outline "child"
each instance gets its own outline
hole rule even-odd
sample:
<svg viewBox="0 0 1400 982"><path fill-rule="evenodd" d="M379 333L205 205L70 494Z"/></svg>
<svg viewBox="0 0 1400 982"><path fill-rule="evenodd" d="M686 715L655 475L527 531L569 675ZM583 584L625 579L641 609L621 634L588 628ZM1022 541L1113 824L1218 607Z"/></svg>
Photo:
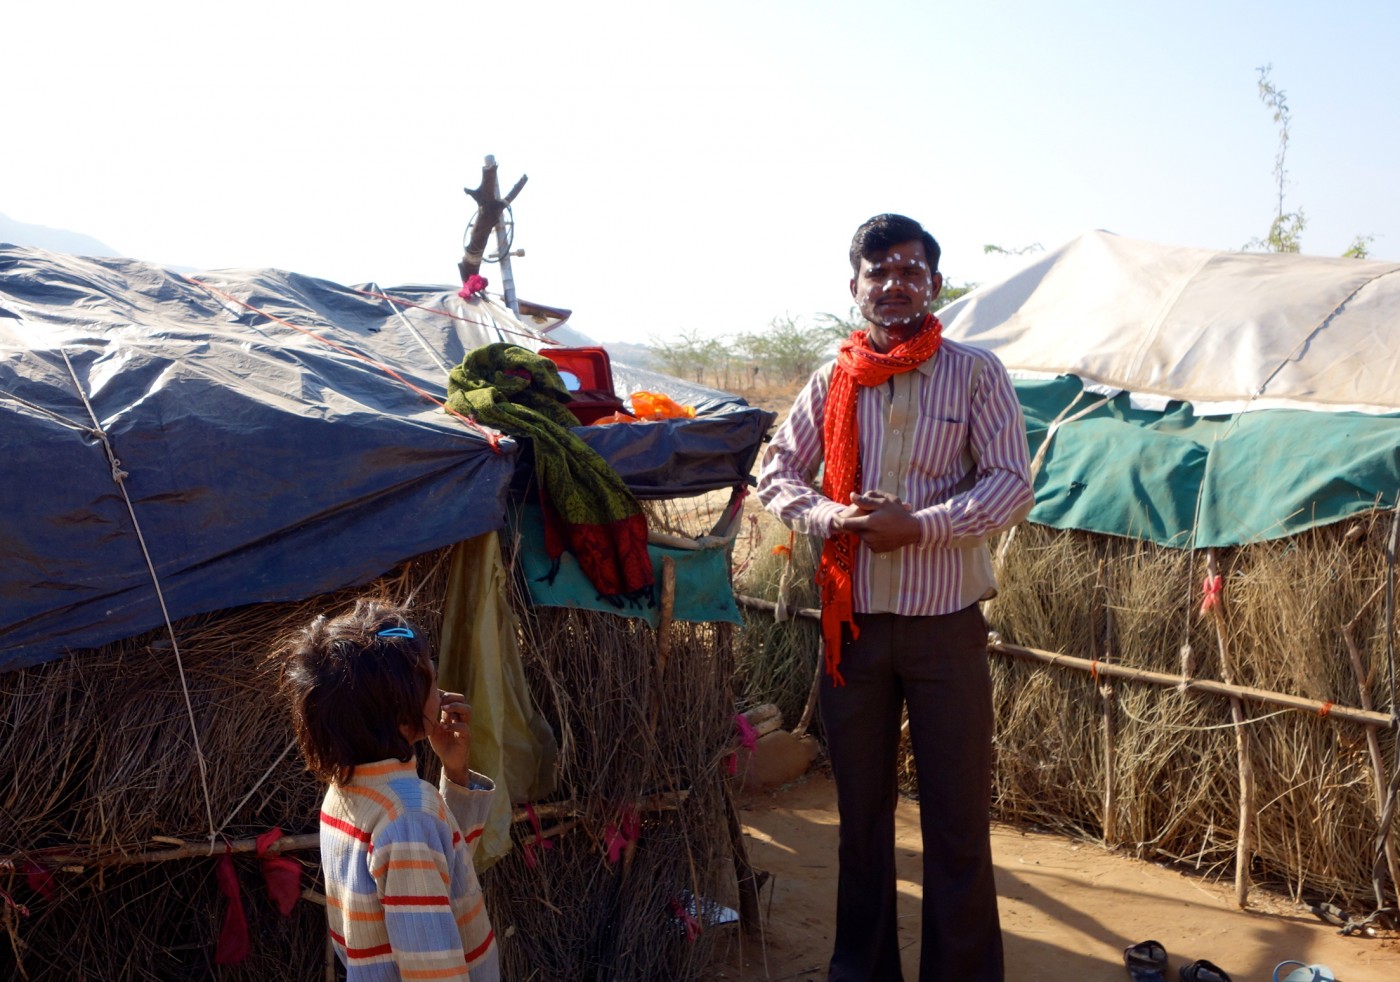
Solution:
<svg viewBox="0 0 1400 982"><path fill-rule="evenodd" d="M350 980L469 979L473 982L499 982L498 952L470 854L470 843L480 834L494 784L469 768L471 710L460 694L439 691L428 641L399 608L361 599L351 612L330 620L319 616L295 639L282 670L281 687L290 700L296 736L310 771L329 784L320 815L320 841L330 935ZM417 776L412 745L426 737L443 764L440 792Z"/></svg>

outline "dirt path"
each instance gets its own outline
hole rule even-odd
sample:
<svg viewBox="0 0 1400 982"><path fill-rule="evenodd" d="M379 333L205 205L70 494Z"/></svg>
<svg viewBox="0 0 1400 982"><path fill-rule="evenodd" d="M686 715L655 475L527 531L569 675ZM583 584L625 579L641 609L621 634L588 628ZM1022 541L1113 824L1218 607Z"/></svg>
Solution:
<svg viewBox="0 0 1400 982"><path fill-rule="evenodd" d="M1223 967L1236 982L1269 982L1275 964L1288 958L1329 965L1343 982L1395 982L1400 979L1400 940L1347 938L1284 900L1260 897L1260 906L1272 912L1241 912L1233 906L1230 885L1216 887L1161 867L1056 836L998 826L992 834L1009 981L1014 982L1123 982L1128 978L1120 955L1125 946L1151 937L1162 942L1170 956L1168 978L1176 981L1178 966L1203 957ZM714 978L800 982L824 980L834 914L836 823L833 787L827 777L816 773L779 791L749 796L741 805L753 865L774 874L761 899L765 915L764 941L742 938L735 927L723 927L726 958ZM904 976L913 981L918 971L919 843L917 805L902 801L897 818Z"/></svg>

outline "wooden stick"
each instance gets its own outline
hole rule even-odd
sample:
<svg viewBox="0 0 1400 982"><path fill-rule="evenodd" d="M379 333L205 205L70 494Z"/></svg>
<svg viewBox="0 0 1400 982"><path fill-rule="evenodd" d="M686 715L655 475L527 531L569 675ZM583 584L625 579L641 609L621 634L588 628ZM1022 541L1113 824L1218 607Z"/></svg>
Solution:
<svg viewBox="0 0 1400 982"><path fill-rule="evenodd" d="M195 842L166 837L156 837L161 841L173 844L171 848L126 854L84 850L80 847L39 850L0 857L0 872L19 873L28 863L37 862L49 868L70 868L75 872L90 866L96 867L134 865L190 858L205 858L226 853L243 854L257 851L256 838L241 839L215 845L212 849L207 842ZM691 796L688 788L654 793L637 801L633 806L638 813L676 810ZM281 837L270 845L266 851L275 854L319 848L319 832ZM577 817L584 809L575 800L535 805L536 818ZM522 808L512 811L512 824L528 821L527 812Z"/></svg>
<svg viewBox="0 0 1400 982"><path fill-rule="evenodd" d="M1183 690L1227 697L1236 696L1246 701L1272 705L1309 712L1319 716L1389 729L1392 725L1391 718L1385 714L1336 705L1296 696L1209 680L1192 678L1187 680ZM1065 667L1084 672L1141 682L1168 688L1179 688L1182 684L1181 676L1119 665L1095 664L1088 659L994 641L989 643L990 650L1020 658Z"/></svg>
<svg viewBox="0 0 1400 982"><path fill-rule="evenodd" d="M1237 745L1239 800L1235 886L1237 906L1243 909L1248 906L1249 873L1254 833L1254 781L1250 735L1246 726L1247 720L1242 701L1237 694L1229 697ZM1210 610L1216 633L1223 681L1229 685L1234 685L1232 659L1229 647L1222 587ZM1213 580L1220 576L1216 549L1207 548L1207 577Z"/></svg>
<svg viewBox="0 0 1400 982"><path fill-rule="evenodd" d="M560 836L566 832L576 827L581 823L577 820L569 819L558 823L548 828L542 828L540 832L531 834L519 840L522 846L536 844L546 839Z"/></svg>
<svg viewBox="0 0 1400 982"><path fill-rule="evenodd" d="M758 598L740 594L735 594L735 600L739 605L776 614L780 608L776 603ZM789 617L798 616L813 620L820 621L820 610L815 608L788 608L786 612Z"/></svg>
<svg viewBox="0 0 1400 982"><path fill-rule="evenodd" d="M649 725L649 737L654 741L660 713L662 688L664 675L670 652L670 637L673 618L675 597L675 564L672 558L664 557L662 561L660 609L657 627L655 631L656 647L655 676Z"/></svg>
<svg viewBox="0 0 1400 982"><path fill-rule="evenodd" d="M728 782L723 785L726 816L728 823L739 895L740 925L744 932L750 934L761 931L761 921L757 875L747 855L743 830Z"/></svg>
<svg viewBox="0 0 1400 982"><path fill-rule="evenodd" d="M1348 651L1350 661L1357 683L1362 708L1369 711L1373 709L1370 678L1365 670L1359 649L1354 636L1355 628L1363 615L1385 590L1384 584L1375 590L1361 606L1353 619L1343 625L1342 632ZM1389 784L1385 763L1376 729L1367 727L1366 740L1375 783L1376 811L1378 820L1384 815L1386 790ZM1395 844L1387 837L1383 846L1386 863L1393 890L1400 890L1400 877ZM1378 907L1386 906L1384 896L1376 898Z"/></svg>
<svg viewBox="0 0 1400 982"><path fill-rule="evenodd" d="M0 871L20 872L28 862L39 862L49 867L72 867L133 865L177 859L218 856L228 853L251 853L257 850L256 838L246 838L225 843L185 842L172 848L131 854L53 850L42 849L0 858ZM266 851L273 854L319 847L319 832L299 835L284 836L270 845Z"/></svg>
<svg viewBox="0 0 1400 982"><path fill-rule="evenodd" d="M1042 662L1093 674L1142 682L1155 685L1221 696L1237 696L1243 700L1311 712L1320 716L1389 729L1393 724L1391 716L1378 712L1368 711L1271 691L1202 679L1187 679L1184 684L1181 676L1115 664L1102 664L1090 659L992 640L988 650L1024 659ZM736 594L736 601L751 608L772 611L776 605L756 598ZM792 612L796 615L819 620L820 613L816 610L803 608Z"/></svg>
<svg viewBox="0 0 1400 982"><path fill-rule="evenodd" d="M631 807L639 813L677 810L681 804L687 800L691 792L687 788L656 793L636 800ZM585 812L585 807L575 800L570 800L533 805L536 819L542 820L548 818L575 817ZM529 821L529 813L523 808L517 808L512 811L512 824Z"/></svg>
<svg viewBox="0 0 1400 982"><path fill-rule="evenodd" d="M1102 710L1104 741L1103 837L1105 846L1113 847L1118 842L1116 811L1116 722L1114 708L1115 693L1111 681L1101 681L1099 689L1102 700ZM1114 621L1110 586L1112 567L1101 558L1096 577L1095 596L1102 596L1105 619L1103 664L1112 664L1113 655Z"/></svg>

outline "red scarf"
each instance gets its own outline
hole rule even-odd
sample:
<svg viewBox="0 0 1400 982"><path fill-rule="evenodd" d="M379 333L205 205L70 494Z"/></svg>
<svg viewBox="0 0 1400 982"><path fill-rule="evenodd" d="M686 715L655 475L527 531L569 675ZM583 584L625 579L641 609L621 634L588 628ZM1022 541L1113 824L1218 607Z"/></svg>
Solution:
<svg viewBox="0 0 1400 982"><path fill-rule="evenodd" d="M867 330L856 330L840 345L825 405L823 427L825 466L821 492L842 506L849 504L851 493L862 490L857 421L857 386L871 387L883 384L895 375L913 370L935 354L942 342L942 324L930 313L917 334L883 354L871 348ZM820 591L826 671L836 685L846 684L839 670L842 624L849 625L853 640L859 634L854 622L852 574L856 535L841 532L826 540L816 578Z"/></svg>

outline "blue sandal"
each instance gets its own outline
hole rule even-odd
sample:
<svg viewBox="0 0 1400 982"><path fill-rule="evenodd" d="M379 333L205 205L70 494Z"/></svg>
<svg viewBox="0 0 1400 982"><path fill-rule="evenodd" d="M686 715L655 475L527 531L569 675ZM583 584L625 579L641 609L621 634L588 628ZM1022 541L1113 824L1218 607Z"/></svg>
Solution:
<svg viewBox="0 0 1400 982"><path fill-rule="evenodd" d="M1273 974L1273 982L1336 982L1335 974L1329 967L1319 964L1308 965L1300 961L1294 960L1286 960L1275 967ZM1281 971L1290 966L1297 966L1285 976L1280 976Z"/></svg>
<svg viewBox="0 0 1400 982"><path fill-rule="evenodd" d="M1199 959L1187 965L1181 966L1179 970L1179 976L1182 982L1232 982L1231 977L1222 969L1213 963L1203 959Z"/></svg>
<svg viewBox="0 0 1400 982"><path fill-rule="evenodd" d="M1155 940L1148 940L1130 946L1124 949L1124 963L1133 982L1165 982L1165 969L1167 961L1167 955L1161 943Z"/></svg>

